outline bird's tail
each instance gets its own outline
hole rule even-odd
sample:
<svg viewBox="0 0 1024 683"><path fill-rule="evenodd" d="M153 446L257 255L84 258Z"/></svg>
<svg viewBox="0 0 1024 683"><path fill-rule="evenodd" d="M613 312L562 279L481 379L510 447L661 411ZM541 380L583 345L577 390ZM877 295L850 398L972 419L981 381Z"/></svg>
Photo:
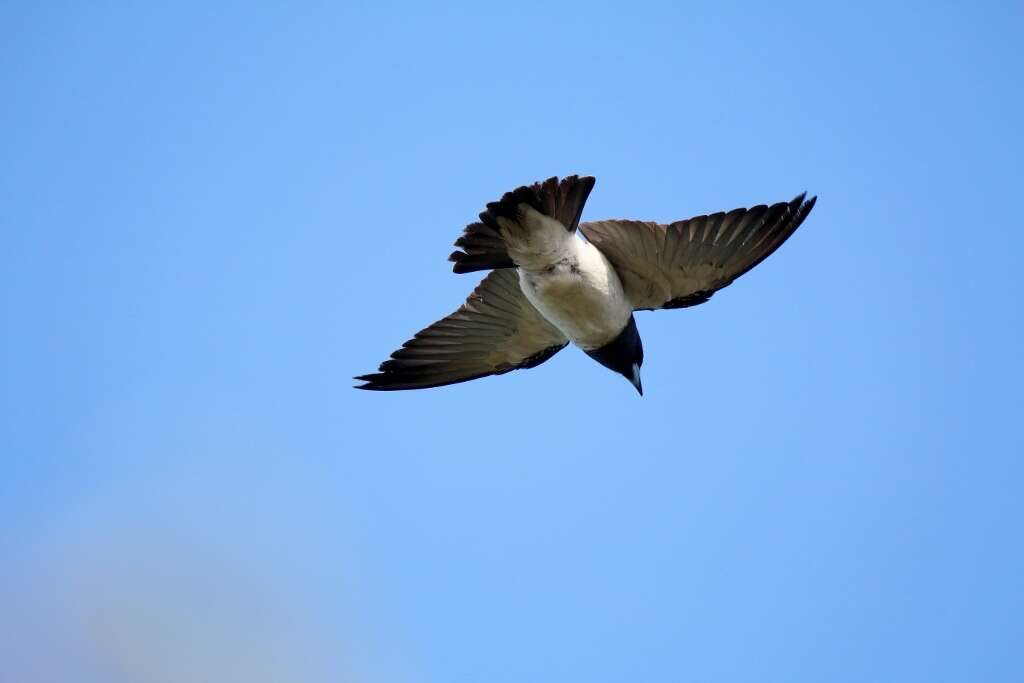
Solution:
<svg viewBox="0 0 1024 683"><path fill-rule="evenodd" d="M497 219L501 217L518 220L519 206L525 204L539 212L560 222L570 233L576 230L585 203L595 183L594 177L572 175L560 180L556 177L527 186L523 186L505 194L499 201L487 204L486 210L479 215L480 221L467 226L455 245L461 249L453 252L448 259L454 263L453 270L456 274L515 266L500 232Z"/></svg>

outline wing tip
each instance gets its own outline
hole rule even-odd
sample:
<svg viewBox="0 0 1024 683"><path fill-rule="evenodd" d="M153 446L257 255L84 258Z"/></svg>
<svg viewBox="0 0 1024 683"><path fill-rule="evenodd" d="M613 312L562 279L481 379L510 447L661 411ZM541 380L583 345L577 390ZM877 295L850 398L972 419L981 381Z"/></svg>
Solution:
<svg viewBox="0 0 1024 683"><path fill-rule="evenodd" d="M364 390L373 390L378 388L377 381L382 375L382 373L371 373L354 377L352 379L363 384L353 385L353 388Z"/></svg>
<svg viewBox="0 0 1024 683"><path fill-rule="evenodd" d="M799 228L816 204L817 199L817 195L812 195L808 200L806 197L807 193L803 192L795 198L791 204L793 231Z"/></svg>
<svg viewBox="0 0 1024 683"><path fill-rule="evenodd" d="M503 373L497 373L488 371L469 375L456 377L446 376L442 379L440 375L394 372L380 373L353 378L367 383L361 385L353 385L353 388L370 391L380 391L384 392L418 390L449 386Z"/></svg>
<svg viewBox="0 0 1024 683"><path fill-rule="evenodd" d="M813 195L809 198L807 198L807 192L805 191L795 197L790 203L795 209L805 212L805 214L811 210L817 201L817 195Z"/></svg>

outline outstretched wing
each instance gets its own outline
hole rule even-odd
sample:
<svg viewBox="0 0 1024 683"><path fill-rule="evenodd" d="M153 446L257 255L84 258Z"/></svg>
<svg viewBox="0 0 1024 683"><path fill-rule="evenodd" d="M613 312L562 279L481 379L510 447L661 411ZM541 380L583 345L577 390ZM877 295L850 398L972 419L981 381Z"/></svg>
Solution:
<svg viewBox="0 0 1024 683"><path fill-rule="evenodd" d="M716 291L728 285L764 260L794 233L815 205L816 197L806 200L802 194L791 201L699 216L669 224L624 220L610 220L582 223L579 228L586 238L606 256L618 272L625 291L636 310L686 307L706 302Z"/></svg>
<svg viewBox="0 0 1024 683"><path fill-rule="evenodd" d="M567 345L568 338L544 318L525 297L520 288L516 270L503 269L490 272L457 311L419 332L379 366L379 372L354 378L366 383L356 388L371 390L400 390L436 387L504 373L517 369L537 367Z"/></svg>

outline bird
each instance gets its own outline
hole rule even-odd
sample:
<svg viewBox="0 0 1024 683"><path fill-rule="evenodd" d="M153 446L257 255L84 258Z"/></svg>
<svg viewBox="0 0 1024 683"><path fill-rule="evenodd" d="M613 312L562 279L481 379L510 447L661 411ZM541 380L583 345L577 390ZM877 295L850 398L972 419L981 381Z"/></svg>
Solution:
<svg viewBox="0 0 1024 683"><path fill-rule="evenodd" d="M801 194L790 201L695 216L671 223L615 219L580 223L585 204L596 182L594 177L570 175L518 187L487 206L454 243L458 249L449 256L456 274L489 271L459 309L417 333L378 367L378 372L355 377L358 389L381 391L433 388L539 366L571 343L606 368L625 377L642 397L641 368L645 355L634 315L635 311L685 308L700 305L771 255L801 226L818 199Z"/></svg>

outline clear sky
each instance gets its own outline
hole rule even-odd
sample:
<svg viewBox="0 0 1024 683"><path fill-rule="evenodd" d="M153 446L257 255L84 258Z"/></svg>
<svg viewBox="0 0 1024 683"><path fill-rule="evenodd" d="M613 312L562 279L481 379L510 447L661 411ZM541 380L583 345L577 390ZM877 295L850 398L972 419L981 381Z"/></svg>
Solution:
<svg viewBox="0 0 1024 683"><path fill-rule="evenodd" d="M210 681L525 682L830 681L1024 681L1022 356L1023 14L1021 3L681 4L547 2L533 4L261 3L20 3L0 7L0 325L0 681L92 683ZM433 391L375 394L350 388L412 333L458 306L480 277L453 275L445 259L462 228L490 201L519 184L575 172L599 179L583 217L663 220L817 193L820 202L803 227L773 257L700 308L637 314L646 352L644 396L573 348L539 368Z"/></svg>

